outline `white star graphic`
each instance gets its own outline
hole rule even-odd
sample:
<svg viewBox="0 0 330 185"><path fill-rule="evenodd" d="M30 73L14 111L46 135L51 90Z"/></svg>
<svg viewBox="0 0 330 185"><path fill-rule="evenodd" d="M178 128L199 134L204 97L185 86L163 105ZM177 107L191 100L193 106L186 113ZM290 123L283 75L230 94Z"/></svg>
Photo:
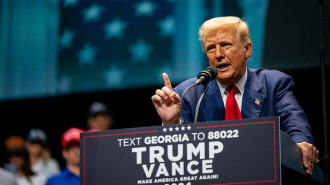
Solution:
<svg viewBox="0 0 330 185"><path fill-rule="evenodd" d="M62 75L60 78L59 82L57 83L59 84L58 87L58 92L60 93L64 93L62 94L68 93L71 89L72 80L69 76L65 75Z"/></svg>
<svg viewBox="0 0 330 185"><path fill-rule="evenodd" d="M175 24L173 16L167 16L165 20L162 20L158 22L158 26L160 27L160 37L164 37L171 36L173 34L175 26Z"/></svg>
<svg viewBox="0 0 330 185"><path fill-rule="evenodd" d="M165 128L162 129L164 133L165 132L168 130Z"/></svg>
<svg viewBox="0 0 330 185"><path fill-rule="evenodd" d="M105 24L104 28L106 32L106 39L111 39L112 37L116 37L118 39L122 38L123 32L123 28L124 30L127 26L128 25L127 22L123 21L116 17L110 22L106 24Z"/></svg>
<svg viewBox="0 0 330 185"><path fill-rule="evenodd" d="M125 75L125 71L120 69L119 69L117 64L112 64L107 71L103 73L103 75L106 81L106 86L111 88L115 87L119 87L123 86L123 78Z"/></svg>
<svg viewBox="0 0 330 185"><path fill-rule="evenodd" d="M185 129L184 125L183 127L182 125L181 130L184 131Z"/></svg>
<svg viewBox="0 0 330 185"><path fill-rule="evenodd" d="M70 48L72 44L72 40L75 36L76 35L74 31L73 31L68 28L64 29L64 30L61 36L60 37L60 44L61 48Z"/></svg>
<svg viewBox="0 0 330 185"><path fill-rule="evenodd" d="M172 132L173 130L172 126L171 128L170 126L169 131Z"/></svg>
<svg viewBox="0 0 330 185"><path fill-rule="evenodd" d="M69 6L76 6L78 1L79 0L63 0L63 4L64 8L68 7Z"/></svg>
<svg viewBox="0 0 330 185"><path fill-rule="evenodd" d="M143 2L137 3L136 2L135 6L136 12L134 13L138 16L144 15L149 17L153 15L154 11L157 7L157 5L156 4L151 2L148 0L144 0Z"/></svg>
<svg viewBox="0 0 330 185"><path fill-rule="evenodd" d="M97 48L96 47L92 47L90 43L86 43L82 49L78 51L77 55L79 59L80 66L85 66L83 65L89 64L89 65L93 64L95 60L95 56L97 52Z"/></svg>
<svg viewBox="0 0 330 185"><path fill-rule="evenodd" d="M178 131L181 129L178 127L176 127L175 130Z"/></svg>
<svg viewBox="0 0 330 185"><path fill-rule="evenodd" d="M93 3L91 6L86 9L83 10L84 20L85 24L86 23L90 21L97 21L99 18L100 14L104 11L104 7L98 6L97 3Z"/></svg>
<svg viewBox="0 0 330 185"><path fill-rule="evenodd" d="M147 62L149 57L148 55L152 50L152 46L145 43L146 42L142 39L140 39L135 43L137 44L131 45L129 49L132 54L132 60L135 61Z"/></svg>
<svg viewBox="0 0 330 185"><path fill-rule="evenodd" d="M187 130L191 130L191 127L189 126L188 125Z"/></svg>

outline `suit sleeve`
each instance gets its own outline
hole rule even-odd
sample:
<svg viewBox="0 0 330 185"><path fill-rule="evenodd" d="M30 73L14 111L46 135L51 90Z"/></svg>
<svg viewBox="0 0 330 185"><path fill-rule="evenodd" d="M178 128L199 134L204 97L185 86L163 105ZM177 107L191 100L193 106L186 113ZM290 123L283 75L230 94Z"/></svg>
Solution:
<svg viewBox="0 0 330 185"><path fill-rule="evenodd" d="M311 132L311 128L306 115L304 111L297 101L293 94L293 90L294 84L293 80L289 75L285 75L279 84L276 90L275 95L275 115L280 116L281 122L281 130L282 130L289 134L292 139L297 143L303 142L307 142L313 144L313 138Z"/></svg>
<svg viewBox="0 0 330 185"><path fill-rule="evenodd" d="M189 96L189 92L188 94L187 92L183 100L180 100L183 102L181 102L183 106L183 108L182 112L180 116L181 123L184 123L183 114L184 114L186 122L187 123L192 123L194 120L193 116L194 118L193 110L191 108L191 102L188 101L186 96ZM180 97L180 99L183 93L183 90L179 88L175 87L177 88L174 88L174 90Z"/></svg>

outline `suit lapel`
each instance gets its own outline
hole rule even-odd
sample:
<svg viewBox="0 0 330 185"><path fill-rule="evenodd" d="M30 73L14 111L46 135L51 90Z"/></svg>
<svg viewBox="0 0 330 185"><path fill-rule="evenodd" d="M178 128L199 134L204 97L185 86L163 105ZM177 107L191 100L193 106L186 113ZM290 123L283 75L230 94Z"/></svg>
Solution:
<svg viewBox="0 0 330 185"><path fill-rule="evenodd" d="M201 106L200 114L204 116L200 116L201 120L210 121L224 120L225 118L225 110L224 105L219 88L217 84L216 80L212 80L208 85L209 85L209 87L208 91L205 96ZM203 91L204 87L200 90Z"/></svg>
<svg viewBox="0 0 330 185"><path fill-rule="evenodd" d="M242 118L257 118L261 116L262 110L266 100L266 93L261 83L260 83L256 74L248 68L247 70L248 74L244 92L243 96L241 112ZM217 84L216 80L212 80L209 84L209 89L205 96L200 109L199 121L210 121L225 120L225 110L224 105L219 88ZM201 87L201 94L203 90Z"/></svg>
<svg viewBox="0 0 330 185"><path fill-rule="evenodd" d="M248 75L243 96L242 107L241 112L242 118L256 118L261 116L261 111L263 106L265 102L265 94L262 84L260 83L256 74L248 68L247 73L248 71Z"/></svg>

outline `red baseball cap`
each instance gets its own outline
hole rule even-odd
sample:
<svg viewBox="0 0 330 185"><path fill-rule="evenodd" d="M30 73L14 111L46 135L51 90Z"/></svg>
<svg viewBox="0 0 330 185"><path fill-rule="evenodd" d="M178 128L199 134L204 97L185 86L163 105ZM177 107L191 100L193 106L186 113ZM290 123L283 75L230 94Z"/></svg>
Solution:
<svg viewBox="0 0 330 185"><path fill-rule="evenodd" d="M66 148L68 143L72 141L80 141L80 133L82 133L85 131L79 128L77 128L73 127L69 129L63 133L62 138L62 148Z"/></svg>

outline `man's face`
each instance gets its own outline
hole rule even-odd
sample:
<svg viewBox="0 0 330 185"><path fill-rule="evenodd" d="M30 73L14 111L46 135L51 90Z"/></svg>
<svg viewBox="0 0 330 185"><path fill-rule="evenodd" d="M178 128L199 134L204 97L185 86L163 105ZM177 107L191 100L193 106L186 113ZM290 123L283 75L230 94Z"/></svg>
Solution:
<svg viewBox="0 0 330 185"><path fill-rule="evenodd" d="M72 165L79 165L80 163L80 150L79 145L74 145L76 146L72 146L62 151L62 154L66 161L68 163Z"/></svg>
<svg viewBox="0 0 330 185"><path fill-rule="evenodd" d="M88 123L90 128L96 130L102 131L103 130L108 130L112 127L113 123L113 121L111 117L107 115L102 114L98 114L94 116L89 118Z"/></svg>
<svg viewBox="0 0 330 185"><path fill-rule="evenodd" d="M234 84L245 74L246 68L246 59L250 56L252 49L252 44L250 43L244 46L241 42L237 35L237 29L231 25L225 25L219 27L215 29L206 30L205 37L205 49L210 65L216 67L218 70L217 80L221 83L226 85L230 85Z"/></svg>

